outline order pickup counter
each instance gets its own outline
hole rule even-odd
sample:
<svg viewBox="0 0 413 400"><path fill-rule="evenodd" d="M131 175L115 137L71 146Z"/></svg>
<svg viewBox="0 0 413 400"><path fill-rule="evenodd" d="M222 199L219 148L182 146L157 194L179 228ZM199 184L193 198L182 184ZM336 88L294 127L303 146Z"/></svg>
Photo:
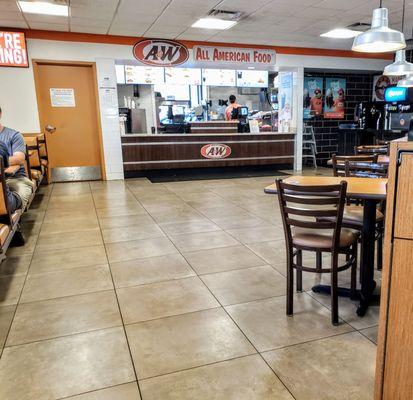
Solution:
<svg viewBox="0 0 413 400"><path fill-rule="evenodd" d="M226 130L215 129L213 133L167 134L144 134L126 135L122 137L123 166L126 178L136 176L140 171L162 169L192 168L238 166L269 165L291 166L294 162L295 134L277 133L270 132L253 134L247 133L230 133Z"/></svg>

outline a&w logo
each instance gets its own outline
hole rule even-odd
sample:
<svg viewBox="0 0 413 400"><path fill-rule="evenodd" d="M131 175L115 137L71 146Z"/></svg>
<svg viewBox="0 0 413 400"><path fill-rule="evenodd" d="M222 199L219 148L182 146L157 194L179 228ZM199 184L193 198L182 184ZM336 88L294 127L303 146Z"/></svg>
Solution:
<svg viewBox="0 0 413 400"><path fill-rule="evenodd" d="M203 146L201 149L201 154L204 158L213 159L220 159L229 157L231 153L231 148L228 146L224 144L210 144Z"/></svg>
<svg viewBox="0 0 413 400"><path fill-rule="evenodd" d="M145 64L153 66L162 66L166 67L179 65L185 63L189 57L189 50L181 43L169 40L153 39L145 39L135 44L133 50L133 54L136 59Z"/></svg>

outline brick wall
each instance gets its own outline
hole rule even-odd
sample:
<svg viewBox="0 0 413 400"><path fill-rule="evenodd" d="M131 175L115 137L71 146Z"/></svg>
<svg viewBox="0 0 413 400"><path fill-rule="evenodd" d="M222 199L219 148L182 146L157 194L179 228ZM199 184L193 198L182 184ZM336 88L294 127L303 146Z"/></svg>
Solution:
<svg viewBox="0 0 413 400"><path fill-rule="evenodd" d="M338 125L344 123L350 123L354 121L354 109L357 103L362 102L371 101L373 76L378 73L327 73L310 71L312 72L305 72L305 76L329 77L346 79L346 91L345 114L345 119L336 120L334 119L325 119L321 116L308 120L314 127L318 151L317 162L320 165L324 165L338 149Z"/></svg>

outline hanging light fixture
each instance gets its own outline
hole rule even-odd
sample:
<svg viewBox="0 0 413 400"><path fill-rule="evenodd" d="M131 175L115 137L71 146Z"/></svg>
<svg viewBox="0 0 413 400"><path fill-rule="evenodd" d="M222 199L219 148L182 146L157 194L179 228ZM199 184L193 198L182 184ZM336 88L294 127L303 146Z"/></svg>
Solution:
<svg viewBox="0 0 413 400"><path fill-rule="evenodd" d="M399 81L397 85L399 87L413 87L413 75L411 76L409 76L404 79Z"/></svg>
<svg viewBox="0 0 413 400"><path fill-rule="evenodd" d="M405 38L403 33L389 28L388 25L388 9L382 7L382 0L380 0L380 7L374 10L373 13L371 28L365 32L355 37L352 48L353 51L370 53L385 52L392 52L406 48Z"/></svg>
<svg viewBox="0 0 413 400"><path fill-rule="evenodd" d="M395 57L395 61L391 64L385 67L383 74L390 76L401 76L406 75L413 74L413 63L407 62L406 59L406 54L405 50L397 50ZM402 19L401 32L404 32L405 8L405 0L403 0L403 8Z"/></svg>

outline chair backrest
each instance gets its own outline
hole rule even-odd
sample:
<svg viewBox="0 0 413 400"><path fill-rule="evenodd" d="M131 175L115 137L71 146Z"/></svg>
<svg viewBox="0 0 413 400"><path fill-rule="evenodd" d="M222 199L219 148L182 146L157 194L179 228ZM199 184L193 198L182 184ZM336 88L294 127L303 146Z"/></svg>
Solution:
<svg viewBox="0 0 413 400"><path fill-rule="evenodd" d="M354 162L364 162L377 163L378 158L378 154L366 155L341 156L333 154L332 157L333 175L337 177L340 176L345 176L345 161Z"/></svg>
<svg viewBox="0 0 413 400"><path fill-rule="evenodd" d="M345 163L345 177L355 177L378 178L387 178L388 174L388 164L366 162L362 162L358 161L356 162L347 160Z"/></svg>
<svg viewBox="0 0 413 400"><path fill-rule="evenodd" d="M355 146L354 150L354 154L357 155L366 155L371 154L384 155L388 155L389 153L389 145L387 144L383 145L369 145Z"/></svg>
<svg viewBox="0 0 413 400"><path fill-rule="evenodd" d="M30 167L35 168L40 168L41 164L40 157L40 152L39 147L38 138L34 136L25 136L24 138L30 162Z"/></svg>
<svg viewBox="0 0 413 400"><path fill-rule="evenodd" d="M327 229L333 231L332 250L337 250L339 245L343 214L346 196L347 186L347 182L344 181L337 185L321 185L305 186L289 184L280 179L276 180L279 203L283 222L286 241L287 246L291 256L292 252L292 242L293 230L297 228L302 228L315 231Z"/></svg>

